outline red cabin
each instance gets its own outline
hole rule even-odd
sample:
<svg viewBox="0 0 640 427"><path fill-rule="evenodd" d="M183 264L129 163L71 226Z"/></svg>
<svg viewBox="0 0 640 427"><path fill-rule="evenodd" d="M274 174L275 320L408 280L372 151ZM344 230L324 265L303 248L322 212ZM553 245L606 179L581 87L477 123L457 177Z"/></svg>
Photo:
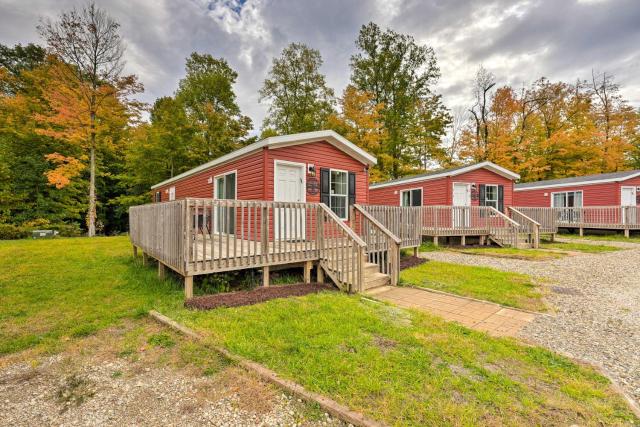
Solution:
<svg viewBox="0 0 640 427"><path fill-rule="evenodd" d="M376 163L376 158L333 131L317 131L267 138L218 158L153 186L155 202L174 200L190 197L235 200L251 200L297 202L323 202L342 219L348 219L349 206L355 203L368 204L369 185L368 168Z"/></svg>
<svg viewBox="0 0 640 427"><path fill-rule="evenodd" d="M503 212L509 207L513 205L513 196L514 182L519 179L519 175L491 162L486 161L480 163L413 176L375 184L369 186L369 203L375 205L410 206L428 206L432 205L455 206L491 206Z"/></svg>
<svg viewBox="0 0 640 427"><path fill-rule="evenodd" d="M628 171L584 176L525 183L515 185L515 206L530 207L578 208L587 207L624 206L640 206L640 170Z"/></svg>

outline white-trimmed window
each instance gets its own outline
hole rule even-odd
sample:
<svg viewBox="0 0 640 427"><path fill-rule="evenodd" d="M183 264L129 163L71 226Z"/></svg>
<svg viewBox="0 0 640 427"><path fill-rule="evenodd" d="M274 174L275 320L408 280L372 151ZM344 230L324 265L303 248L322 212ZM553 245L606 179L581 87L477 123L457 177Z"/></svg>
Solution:
<svg viewBox="0 0 640 427"><path fill-rule="evenodd" d="M498 210L499 210L499 192L498 185L492 184L486 184L485 187L485 193L484 206L490 206Z"/></svg>
<svg viewBox="0 0 640 427"><path fill-rule="evenodd" d="M235 170L215 177L215 199L221 200L230 199L236 199L237 178L237 173Z"/></svg>
<svg viewBox="0 0 640 427"><path fill-rule="evenodd" d="M555 192L551 194L551 199L552 207L564 208L583 207L583 195L582 191L565 191L563 192Z"/></svg>
<svg viewBox="0 0 640 427"><path fill-rule="evenodd" d="M175 193L175 186L173 186L169 188L169 193L168 191L169 197L169 201L174 201L175 199L176 194Z"/></svg>
<svg viewBox="0 0 640 427"><path fill-rule="evenodd" d="M348 215L348 172L345 171L330 169L330 196L329 200L330 204L329 206L340 219L347 219Z"/></svg>
<svg viewBox="0 0 640 427"><path fill-rule="evenodd" d="M417 188L413 189L402 190L400 193L400 206L422 206L422 202L423 198L422 188Z"/></svg>

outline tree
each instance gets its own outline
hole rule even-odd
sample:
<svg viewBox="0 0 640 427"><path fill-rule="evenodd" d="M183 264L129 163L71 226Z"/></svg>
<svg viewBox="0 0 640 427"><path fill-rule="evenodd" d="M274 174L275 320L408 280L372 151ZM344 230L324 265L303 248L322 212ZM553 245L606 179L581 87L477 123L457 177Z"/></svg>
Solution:
<svg viewBox="0 0 640 427"><path fill-rule="evenodd" d="M375 155L378 159L379 163L370 170L370 177L373 182L384 180L386 176L379 166L380 163L389 163L390 159L381 149L382 143L386 137L386 131L381 120L381 111L383 106L374 102L372 93L360 91L352 85L347 85L339 102L342 112L333 114L328 118L328 126L361 148Z"/></svg>
<svg viewBox="0 0 640 427"><path fill-rule="evenodd" d="M260 100L269 102L268 114L263 123L263 130L272 129L275 133L286 134L318 130L322 129L326 125L329 115L333 113L334 97L334 91L327 86L324 75L319 71L323 62L319 51L300 43L292 43L282 51L280 58L274 58L271 69L260 91Z"/></svg>
<svg viewBox="0 0 640 427"><path fill-rule="evenodd" d="M250 118L241 114L233 88L237 78L237 74L227 63L224 59L217 59L208 54L192 53L186 62L186 76L180 81L175 100L184 108L189 125L195 133L189 152L193 164L200 164L225 154L238 148L249 141L246 138L252 126Z"/></svg>
<svg viewBox="0 0 640 427"><path fill-rule="evenodd" d="M440 97L434 94L432 90L440 75L434 51L428 46L418 45L411 36L400 34L388 29L384 31L374 23L369 23L361 28L356 44L358 52L351 57L351 82L358 89L372 94L374 102L383 106L381 113L383 123L388 134L383 145L383 150L389 157L391 163L380 165L387 176L395 178L413 169L419 169L424 166L425 151L415 147L427 147L428 152L435 145L424 143L424 130L429 129L429 139L443 134L449 121L448 113L442 104Z"/></svg>
<svg viewBox="0 0 640 427"><path fill-rule="evenodd" d="M89 236L94 236L96 231L96 158L98 127L106 111L111 110L107 104L114 100L124 102L128 96L143 89L134 76L122 76L124 48L118 32L120 25L103 10L91 3L82 8L61 13L57 21L44 20L38 27L39 33L46 41L50 52L60 58L61 62L50 69L56 74L58 90L49 100L53 100L54 114L50 116L48 128L67 127L66 135L75 134L73 140L82 145L85 150L89 152L89 194L87 222ZM66 101L75 101L77 108L71 115Z"/></svg>
<svg viewBox="0 0 640 427"><path fill-rule="evenodd" d="M474 83L473 92L475 99L475 104L471 107L470 112L474 120L475 124L476 154L474 160L479 161L487 160L489 144L489 131L488 120L489 108L488 106L491 100L491 90L496 86L495 76L481 65L477 71Z"/></svg>

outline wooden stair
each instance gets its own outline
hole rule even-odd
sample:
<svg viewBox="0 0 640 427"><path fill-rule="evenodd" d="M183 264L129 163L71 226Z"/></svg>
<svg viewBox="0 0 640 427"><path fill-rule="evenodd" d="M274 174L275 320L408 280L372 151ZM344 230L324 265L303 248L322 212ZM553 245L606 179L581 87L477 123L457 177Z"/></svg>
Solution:
<svg viewBox="0 0 640 427"><path fill-rule="evenodd" d="M369 290L375 288L389 285L391 281L391 277L389 275L379 272L379 268L377 264L368 262L365 254L364 271L364 277L363 290ZM331 262L322 262L320 265L335 284L340 287L339 282L340 284L341 273L339 269L332 267Z"/></svg>

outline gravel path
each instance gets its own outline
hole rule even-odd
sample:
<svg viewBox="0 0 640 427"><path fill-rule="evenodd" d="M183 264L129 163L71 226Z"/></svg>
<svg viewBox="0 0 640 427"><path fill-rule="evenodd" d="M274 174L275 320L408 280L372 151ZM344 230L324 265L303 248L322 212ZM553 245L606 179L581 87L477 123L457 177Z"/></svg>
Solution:
<svg viewBox="0 0 640 427"><path fill-rule="evenodd" d="M443 251L423 253L422 256L435 260L462 264L487 266L503 270L524 273L545 281L552 288L548 300L557 312L552 316L540 316L521 331L520 336L541 345L600 366L626 390L636 401L640 403L640 244L584 241L584 243L603 244L623 246L629 249L616 252L595 254L583 254L545 261L530 261L472 255Z"/></svg>
<svg viewBox="0 0 640 427"><path fill-rule="evenodd" d="M260 381L239 368L224 364L208 374L179 358L181 352L190 351L187 343L180 341L171 349L153 348L140 343L136 352L125 357L119 355L112 342L95 342L107 338L104 334L81 344L74 350L53 356L31 358L15 361L0 360L0 426L131 426L135 425L156 426L344 426L342 422L310 407L301 401L283 393L275 387Z"/></svg>

